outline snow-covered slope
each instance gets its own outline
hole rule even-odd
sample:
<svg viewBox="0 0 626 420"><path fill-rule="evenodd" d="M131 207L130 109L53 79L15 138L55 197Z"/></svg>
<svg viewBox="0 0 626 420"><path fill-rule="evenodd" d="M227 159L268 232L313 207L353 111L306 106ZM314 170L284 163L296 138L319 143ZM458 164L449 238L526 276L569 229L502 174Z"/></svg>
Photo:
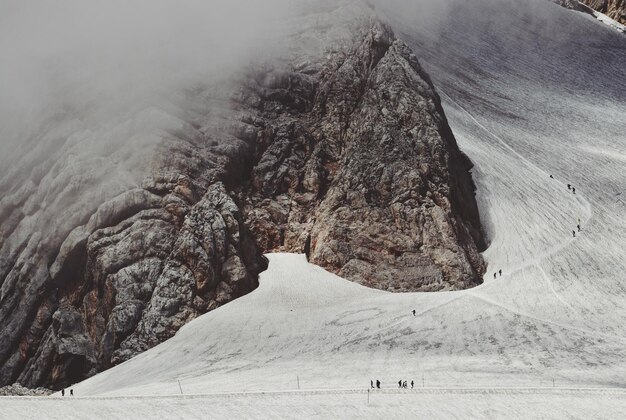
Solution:
<svg viewBox="0 0 626 420"><path fill-rule="evenodd" d="M450 402L438 415L449 418L451 410L477 408L476 417L505 416L504 406L516 407L506 414L513 418L531 416L533 408L551 418L569 413L584 418L615 418L626 409L626 393L617 390L591 397L582 387L621 388L626 387L626 217L626 41L622 35L548 2L503 0L499 2L448 0L421 16L418 1L414 10L385 10L400 36L410 41L440 90L447 116L461 147L472 158L482 216L491 244L484 256L490 265L483 286L461 292L393 294L372 290L350 283L307 263L302 255L271 254L269 270L262 275L259 289L186 325L174 338L125 363L75 386L78 396L149 395L279 390L364 389L371 379L381 379L385 388L394 388L400 378L430 387L568 387L576 390L538 391L542 397L520 397L516 393L486 399L445 396ZM358 411L354 402L348 404L338 392L329 391L328 398L310 397L303 407L294 393L257 404L236 396L230 413L250 416L250 409L278 404L313 415L382 415L398 412L398 405L409 402L411 414L426 413L419 407L438 400L434 397L408 397L395 405L394 395L367 411ZM334 412L305 411L320 404L331 404ZM88 400L108 408L118 400ZM297 412L287 410L274 415L295 416ZM579 218L582 231L573 236ZM576 195L566 187L568 183L576 187ZM493 273L501 268L503 273L494 280ZM197 398L196 408L207 402Z"/></svg>
<svg viewBox="0 0 626 420"><path fill-rule="evenodd" d="M429 386L514 386L535 387L552 385L553 377L560 386L620 386L623 382L619 368L623 368L625 338L611 333L591 330L563 322L558 317L568 305L567 296L555 294L534 264L481 287L464 292L394 294L368 289L344 280L308 263L302 255L271 254L269 271L262 274L258 290L188 324L172 339L132 360L75 386L76 395L146 395L179 393L179 379L186 394L236 391L310 389L350 389L366 387L371 379L380 379L385 387L395 386L399 379L412 379ZM508 291L495 294L496 288Z"/></svg>

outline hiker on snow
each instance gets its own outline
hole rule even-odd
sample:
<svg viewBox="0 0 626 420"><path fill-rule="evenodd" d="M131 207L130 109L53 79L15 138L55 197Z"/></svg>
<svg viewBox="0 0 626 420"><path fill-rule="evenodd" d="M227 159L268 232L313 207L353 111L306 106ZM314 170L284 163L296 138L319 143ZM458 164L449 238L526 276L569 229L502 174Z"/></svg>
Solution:
<svg viewBox="0 0 626 420"><path fill-rule="evenodd" d="M568 191L569 190L571 190L571 184L567 184Z"/></svg>
<svg viewBox="0 0 626 420"><path fill-rule="evenodd" d="M414 382L412 379L411 384L411 389L415 388L414 387Z"/></svg>
<svg viewBox="0 0 626 420"><path fill-rule="evenodd" d="M573 235L573 237L576 237L576 232L574 231L572 231Z"/></svg>
<svg viewBox="0 0 626 420"><path fill-rule="evenodd" d="M500 268L499 273L500 277L502 275L502 271Z"/></svg>
<svg viewBox="0 0 626 420"><path fill-rule="evenodd" d="M377 380L376 382L376 386L379 390L380 388L380 386L381 384L379 380Z"/></svg>

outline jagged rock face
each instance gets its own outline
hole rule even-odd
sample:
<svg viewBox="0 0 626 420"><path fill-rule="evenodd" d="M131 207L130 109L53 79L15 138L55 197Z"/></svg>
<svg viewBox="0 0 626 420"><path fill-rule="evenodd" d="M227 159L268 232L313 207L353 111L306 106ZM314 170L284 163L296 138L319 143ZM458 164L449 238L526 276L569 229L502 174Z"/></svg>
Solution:
<svg viewBox="0 0 626 420"><path fill-rule="evenodd" d="M583 11L584 9L582 5L576 0L553 0L553 2L562 6L566 8L579 11Z"/></svg>
<svg viewBox="0 0 626 420"><path fill-rule="evenodd" d="M582 0L581 2L592 8L597 11L605 14L616 21L626 26L626 1L622 0Z"/></svg>
<svg viewBox="0 0 626 420"><path fill-rule="evenodd" d="M219 143L213 138L219 130L210 130L212 134L193 129L185 121L173 132L164 132L140 185L117 194L117 188L99 187L88 182L72 187L77 205L55 224L51 220L58 207L34 204L39 200L45 202L43 195L64 195L68 177L81 177L72 167L61 167L56 177L29 180L29 191L2 184L9 192L2 201L3 241L0 255L2 287L0 317L2 325L0 382L63 387L127 359L171 337L182 325L200 315L253 290L257 286L258 273L266 268L266 261L245 225L240 212L224 184L239 175L236 163L245 162L248 149L243 141L222 131ZM97 207L91 203L91 189L97 189L105 198ZM213 115L212 122L224 125L224 121ZM185 117L193 123L197 116L193 113ZM48 219L48 225L38 224L40 219ZM92 174L86 167L85 176Z"/></svg>
<svg viewBox="0 0 626 420"><path fill-rule="evenodd" d="M265 251L306 252L311 261L361 284L392 291L463 289L479 283L485 268L479 253L484 247L468 159L459 151L433 87L414 55L362 2L318 5L315 13L291 20L287 33L292 42L286 53L270 62L255 62L226 84L209 84L185 89L183 102L131 113L98 136L70 117L54 131L38 136L31 151L0 179L0 384L19 383L58 389L123 361L171 337L185 323L256 288L258 273L266 269ZM79 154L76 148L86 136L103 152L98 156Z"/></svg>
<svg viewBox="0 0 626 420"><path fill-rule="evenodd" d="M575 0L552 0L556 3L564 7L574 10L591 13L592 12L585 7L588 7L596 11L604 14L623 25L626 25L626 1L622 0L583 0L579 1Z"/></svg>
<svg viewBox="0 0 626 420"><path fill-rule="evenodd" d="M462 289L480 283L485 268L479 252L484 246L469 170L472 164L459 151L443 114L438 97L415 57L404 43L396 39L388 28L375 21L361 27L355 42L318 64L299 60L300 66L271 71L256 78L253 89L259 103L257 153L259 160L253 170L250 185L241 190L247 221L264 249L307 253L311 261L353 281L372 287L394 291L428 291Z"/></svg>
<svg viewBox="0 0 626 420"><path fill-rule="evenodd" d="M0 396L45 396L49 395L53 393L53 391L43 388L36 388L32 389L23 387L19 384L15 384L11 385L0 387Z"/></svg>

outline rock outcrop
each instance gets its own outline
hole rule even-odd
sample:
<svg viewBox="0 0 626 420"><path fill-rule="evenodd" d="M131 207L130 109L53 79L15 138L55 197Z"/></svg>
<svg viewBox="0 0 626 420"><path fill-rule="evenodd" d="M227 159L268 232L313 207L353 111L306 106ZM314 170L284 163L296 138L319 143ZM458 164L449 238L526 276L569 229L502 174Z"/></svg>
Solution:
<svg viewBox="0 0 626 420"><path fill-rule="evenodd" d="M53 391L43 388L28 388L24 387L19 384L15 384L11 385L0 387L0 396L47 396L53 393Z"/></svg>
<svg viewBox="0 0 626 420"><path fill-rule="evenodd" d="M591 8L599 12L604 14L623 25L626 25L626 0L581 0L581 2L585 4Z"/></svg>
<svg viewBox="0 0 626 420"><path fill-rule="evenodd" d="M5 198L1 201L2 224L0 322L2 326L0 345L0 383L18 382L28 386L43 385L55 389L73 383L122 361L171 337L182 325L200 315L253 290L257 285L258 273L266 268L266 260L245 225L240 210L224 184L239 176L239 164L247 159L246 143L223 131L218 141L211 135L180 121L161 132L157 147L142 170L145 174L140 185L121 184L118 174L109 173L112 185L91 182L94 169L98 175L103 169L64 164L62 157L50 173L36 180L39 168L35 168L24 187L10 185L10 177L2 185ZM104 197L99 205L94 205L94 192ZM165 115L157 113L157 118L148 120L158 125ZM71 196L73 201L65 207L57 204ZM72 154L72 145L65 143L66 153ZM134 120L146 119L143 111ZM82 183L72 185L72 179L79 179ZM213 116L212 123L222 120ZM195 116L186 115L192 123ZM47 204L49 195L55 199Z"/></svg>
<svg viewBox="0 0 626 420"><path fill-rule="evenodd" d="M265 250L306 252L311 261L346 278L368 286L393 291L429 291L463 289L480 283L485 266L479 253L484 247L472 181L468 173L471 163L458 149L432 84L407 46L386 27L375 20L364 17L367 23L355 28L354 42L330 54L321 62L297 60L298 65L268 71L250 79L248 89L259 112L251 124L258 130L256 153L258 162L253 168L250 183L240 190L247 222Z"/></svg>
<svg viewBox="0 0 626 420"><path fill-rule="evenodd" d="M552 0L556 3L566 8L586 13L593 14L593 11L599 12L606 15L617 22L623 25L626 25L626 0L583 0L579 1L575 0Z"/></svg>
<svg viewBox="0 0 626 420"><path fill-rule="evenodd" d="M195 86L183 91L184 101L130 113L102 133L91 131L79 118L54 115L60 122L55 131L36 134L33 148L0 179L0 384L14 383L58 389L121 362L169 338L185 323L256 288L258 274L266 268L265 251L305 252L312 262L367 286L394 291L454 290L480 284L485 265L479 253L485 247L470 173L471 163L458 149L432 84L407 46L360 1L346 1L293 19L287 31L290 42L287 52L269 62L255 62L227 84ZM102 154L96 156L77 147L91 138Z"/></svg>

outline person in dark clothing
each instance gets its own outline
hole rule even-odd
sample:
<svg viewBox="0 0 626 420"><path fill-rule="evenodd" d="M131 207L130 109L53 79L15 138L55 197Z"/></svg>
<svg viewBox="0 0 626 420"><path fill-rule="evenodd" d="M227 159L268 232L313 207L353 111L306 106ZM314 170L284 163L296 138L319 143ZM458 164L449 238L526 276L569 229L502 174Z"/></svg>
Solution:
<svg viewBox="0 0 626 420"><path fill-rule="evenodd" d="M399 388L402 388L402 381L401 380L397 383L399 384Z"/></svg>
<svg viewBox="0 0 626 420"><path fill-rule="evenodd" d="M576 194L576 190L573 186L572 188L573 194Z"/></svg>
<svg viewBox="0 0 626 420"><path fill-rule="evenodd" d="M411 384L411 389L415 388L414 387L414 382L412 379Z"/></svg>
<svg viewBox="0 0 626 420"><path fill-rule="evenodd" d="M553 179L554 178L553 175L549 175L551 176L549 177Z"/></svg>
<svg viewBox="0 0 626 420"><path fill-rule="evenodd" d="M63 388L61 392L62 396L66 395L65 394L65 390Z"/></svg>
<svg viewBox="0 0 626 420"><path fill-rule="evenodd" d="M377 389L380 389L380 386L381 384L379 380L378 381L377 379L376 384Z"/></svg>
<svg viewBox="0 0 626 420"><path fill-rule="evenodd" d="M406 389L407 389L408 385L407 387L407 381L404 381L403 384L403 388Z"/></svg>
<svg viewBox="0 0 626 420"><path fill-rule="evenodd" d="M502 271L500 268L499 273L499 275L502 276Z"/></svg>
<svg viewBox="0 0 626 420"><path fill-rule="evenodd" d="M578 224L577 227L578 232L582 231L581 230L580 224Z"/></svg>
<svg viewBox="0 0 626 420"><path fill-rule="evenodd" d="M371 388L373 389L374 388L374 384L373 380L369 381L371 382Z"/></svg>
<svg viewBox="0 0 626 420"><path fill-rule="evenodd" d="M571 184L567 184L568 191L569 190L571 190Z"/></svg>
<svg viewBox="0 0 626 420"><path fill-rule="evenodd" d="M414 309L413 308L412 312L415 317L416 315L416 310Z"/></svg>
<svg viewBox="0 0 626 420"><path fill-rule="evenodd" d="M573 235L573 237L576 237L576 232L574 231L572 231Z"/></svg>
<svg viewBox="0 0 626 420"><path fill-rule="evenodd" d="M497 273L494 273L494 279L498 278L497 277Z"/></svg>
<svg viewBox="0 0 626 420"><path fill-rule="evenodd" d="M70 396L73 396L73 389L70 389Z"/></svg>

